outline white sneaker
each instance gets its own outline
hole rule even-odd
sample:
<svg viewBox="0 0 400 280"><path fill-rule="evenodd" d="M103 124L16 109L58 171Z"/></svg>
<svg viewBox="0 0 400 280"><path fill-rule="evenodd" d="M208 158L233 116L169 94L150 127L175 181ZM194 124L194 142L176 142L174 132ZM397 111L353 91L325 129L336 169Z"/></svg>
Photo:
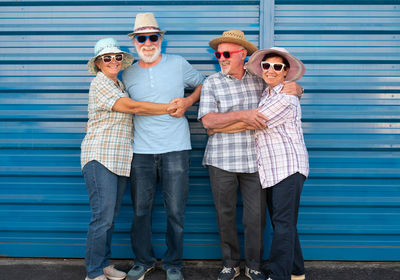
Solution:
<svg viewBox="0 0 400 280"><path fill-rule="evenodd" d="M109 265L103 269L104 273L104 274L108 279L113 280L121 280L125 278L126 277L126 273L118 270L114 268L114 265Z"/></svg>
<svg viewBox="0 0 400 280"><path fill-rule="evenodd" d="M86 277L85 280L107 280L106 276L105 275L101 275L95 278L92 278Z"/></svg>

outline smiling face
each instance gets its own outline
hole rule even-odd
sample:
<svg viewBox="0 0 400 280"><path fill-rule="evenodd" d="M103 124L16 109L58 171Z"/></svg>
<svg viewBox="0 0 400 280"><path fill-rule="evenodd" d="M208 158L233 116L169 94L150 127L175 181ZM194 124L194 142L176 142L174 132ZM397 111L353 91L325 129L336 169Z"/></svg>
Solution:
<svg viewBox="0 0 400 280"><path fill-rule="evenodd" d="M237 78L240 79L242 78L244 71L244 61L248 52L241 46L236 44L230 43L222 43L218 45L218 50L220 53L227 52L243 50L239 52L230 53L230 58L225 58L224 54L218 59L219 65L220 63L221 70L224 74L228 74Z"/></svg>
<svg viewBox="0 0 400 280"><path fill-rule="evenodd" d="M273 66L272 66L267 70L263 70L262 76L263 80L267 83L269 87L273 87L283 82L284 81L289 69L288 67L283 68L282 72L275 71ZM263 61L266 61L272 63L270 64L277 63L284 63L282 57L276 56L272 57L270 57Z"/></svg>
<svg viewBox="0 0 400 280"><path fill-rule="evenodd" d="M162 37L160 34L156 33L142 33L144 34L140 34L136 35L134 39L133 38L134 45L139 56L142 62L146 64L152 64L158 62L159 59L161 59L161 49ZM158 40L154 42L155 41L151 41L150 36L152 35L156 35L158 36ZM140 37L141 35L143 39L143 36L147 37L144 42L139 42L137 37Z"/></svg>
<svg viewBox="0 0 400 280"><path fill-rule="evenodd" d="M103 61L102 56L112 55L111 56L116 55L113 53L109 53L101 56L96 59L95 63L98 69L105 75L109 78L115 81L116 81L118 73L121 71L122 65L122 61L117 61L114 56L114 58L112 58L111 62L107 63Z"/></svg>

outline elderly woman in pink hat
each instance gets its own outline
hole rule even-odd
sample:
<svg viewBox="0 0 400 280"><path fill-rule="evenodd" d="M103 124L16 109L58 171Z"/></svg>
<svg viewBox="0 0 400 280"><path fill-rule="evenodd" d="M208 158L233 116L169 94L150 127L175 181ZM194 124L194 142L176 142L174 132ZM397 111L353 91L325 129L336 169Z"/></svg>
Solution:
<svg viewBox="0 0 400 280"><path fill-rule="evenodd" d="M104 280L108 279L115 280L125 279L126 274L114 268L109 261L111 253L110 248L114 222L121 204L123 196L130 172L133 153L132 149L133 135L133 114L144 115L161 115L169 112L174 113L174 106L169 104L161 104L146 102L138 102L130 99L123 84L117 77L118 73L132 64L133 55L120 50L117 41L112 38L107 38L97 41L94 50L94 56L87 64L89 72L96 75L90 85L88 109L89 113L89 119L87 125L87 133L81 144L81 161L82 171L87 187L92 215L88 231L85 259L87 274L86 280Z"/></svg>
<svg viewBox="0 0 400 280"><path fill-rule="evenodd" d="M292 55L284 48L274 47L269 49L256 51L250 58L246 67L249 71L263 79L267 85L260 100L258 111L268 119L265 123L266 128L255 131L255 136L258 168L261 184L267 191L267 202L274 232L269 261L270 276L268 280L305 280L304 263L297 230L297 223L300 198L304 182L309 172L308 154L304 141L301 123L301 110L299 97L281 93L284 81L296 81L304 75L305 67L301 61ZM247 129L254 130L255 128L244 123L240 123L221 129L222 132L233 133Z"/></svg>

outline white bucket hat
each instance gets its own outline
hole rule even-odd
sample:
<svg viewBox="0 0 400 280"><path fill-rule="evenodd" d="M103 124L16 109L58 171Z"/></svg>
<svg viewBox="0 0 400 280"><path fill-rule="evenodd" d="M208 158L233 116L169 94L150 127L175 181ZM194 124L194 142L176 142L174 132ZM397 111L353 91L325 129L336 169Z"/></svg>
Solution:
<svg viewBox="0 0 400 280"><path fill-rule="evenodd" d="M132 39L136 34L151 33L160 33L161 35L165 33L165 31L161 30L159 27L155 17L153 13L140 13L136 15L136 17L134 27L134 31L127 35Z"/></svg>
<svg viewBox="0 0 400 280"><path fill-rule="evenodd" d="M304 75L305 71L305 67L303 63L297 58L289 53L285 48L277 47L273 47L265 50L259 50L254 53L249 59L246 65L246 69L257 76L262 77L263 71L261 68L261 62L266 54L273 53L277 54L283 57L287 60L290 65L290 67L285 79L285 81L295 81L299 79Z"/></svg>
<svg viewBox="0 0 400 280"><path fill-rule="evenodd" d="M120 53L124 54L124 58L122 62L122 66L121 70L125 69L131 65L134 59L133 55L129 53L120 50L118 42L113 38L103 38L105 39L100 39L96 44L94 48L94 57L93 57L88 61L87 66L89 72L95 75L96 75L99 70L95 64L96 59L100 56L104 54L115 54Z"/></svg>

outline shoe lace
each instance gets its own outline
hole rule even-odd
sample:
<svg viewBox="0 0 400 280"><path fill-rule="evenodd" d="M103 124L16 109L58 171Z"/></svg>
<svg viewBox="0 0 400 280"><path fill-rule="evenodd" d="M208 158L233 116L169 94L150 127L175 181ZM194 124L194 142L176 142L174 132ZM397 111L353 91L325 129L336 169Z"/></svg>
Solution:
<svg viewBox="0 0 400 280"><path fill-rule="evenodd" d="M227 267L223 267L222 271L220 272L226 274L227 273L231 273L232 268Z"/></svg>

